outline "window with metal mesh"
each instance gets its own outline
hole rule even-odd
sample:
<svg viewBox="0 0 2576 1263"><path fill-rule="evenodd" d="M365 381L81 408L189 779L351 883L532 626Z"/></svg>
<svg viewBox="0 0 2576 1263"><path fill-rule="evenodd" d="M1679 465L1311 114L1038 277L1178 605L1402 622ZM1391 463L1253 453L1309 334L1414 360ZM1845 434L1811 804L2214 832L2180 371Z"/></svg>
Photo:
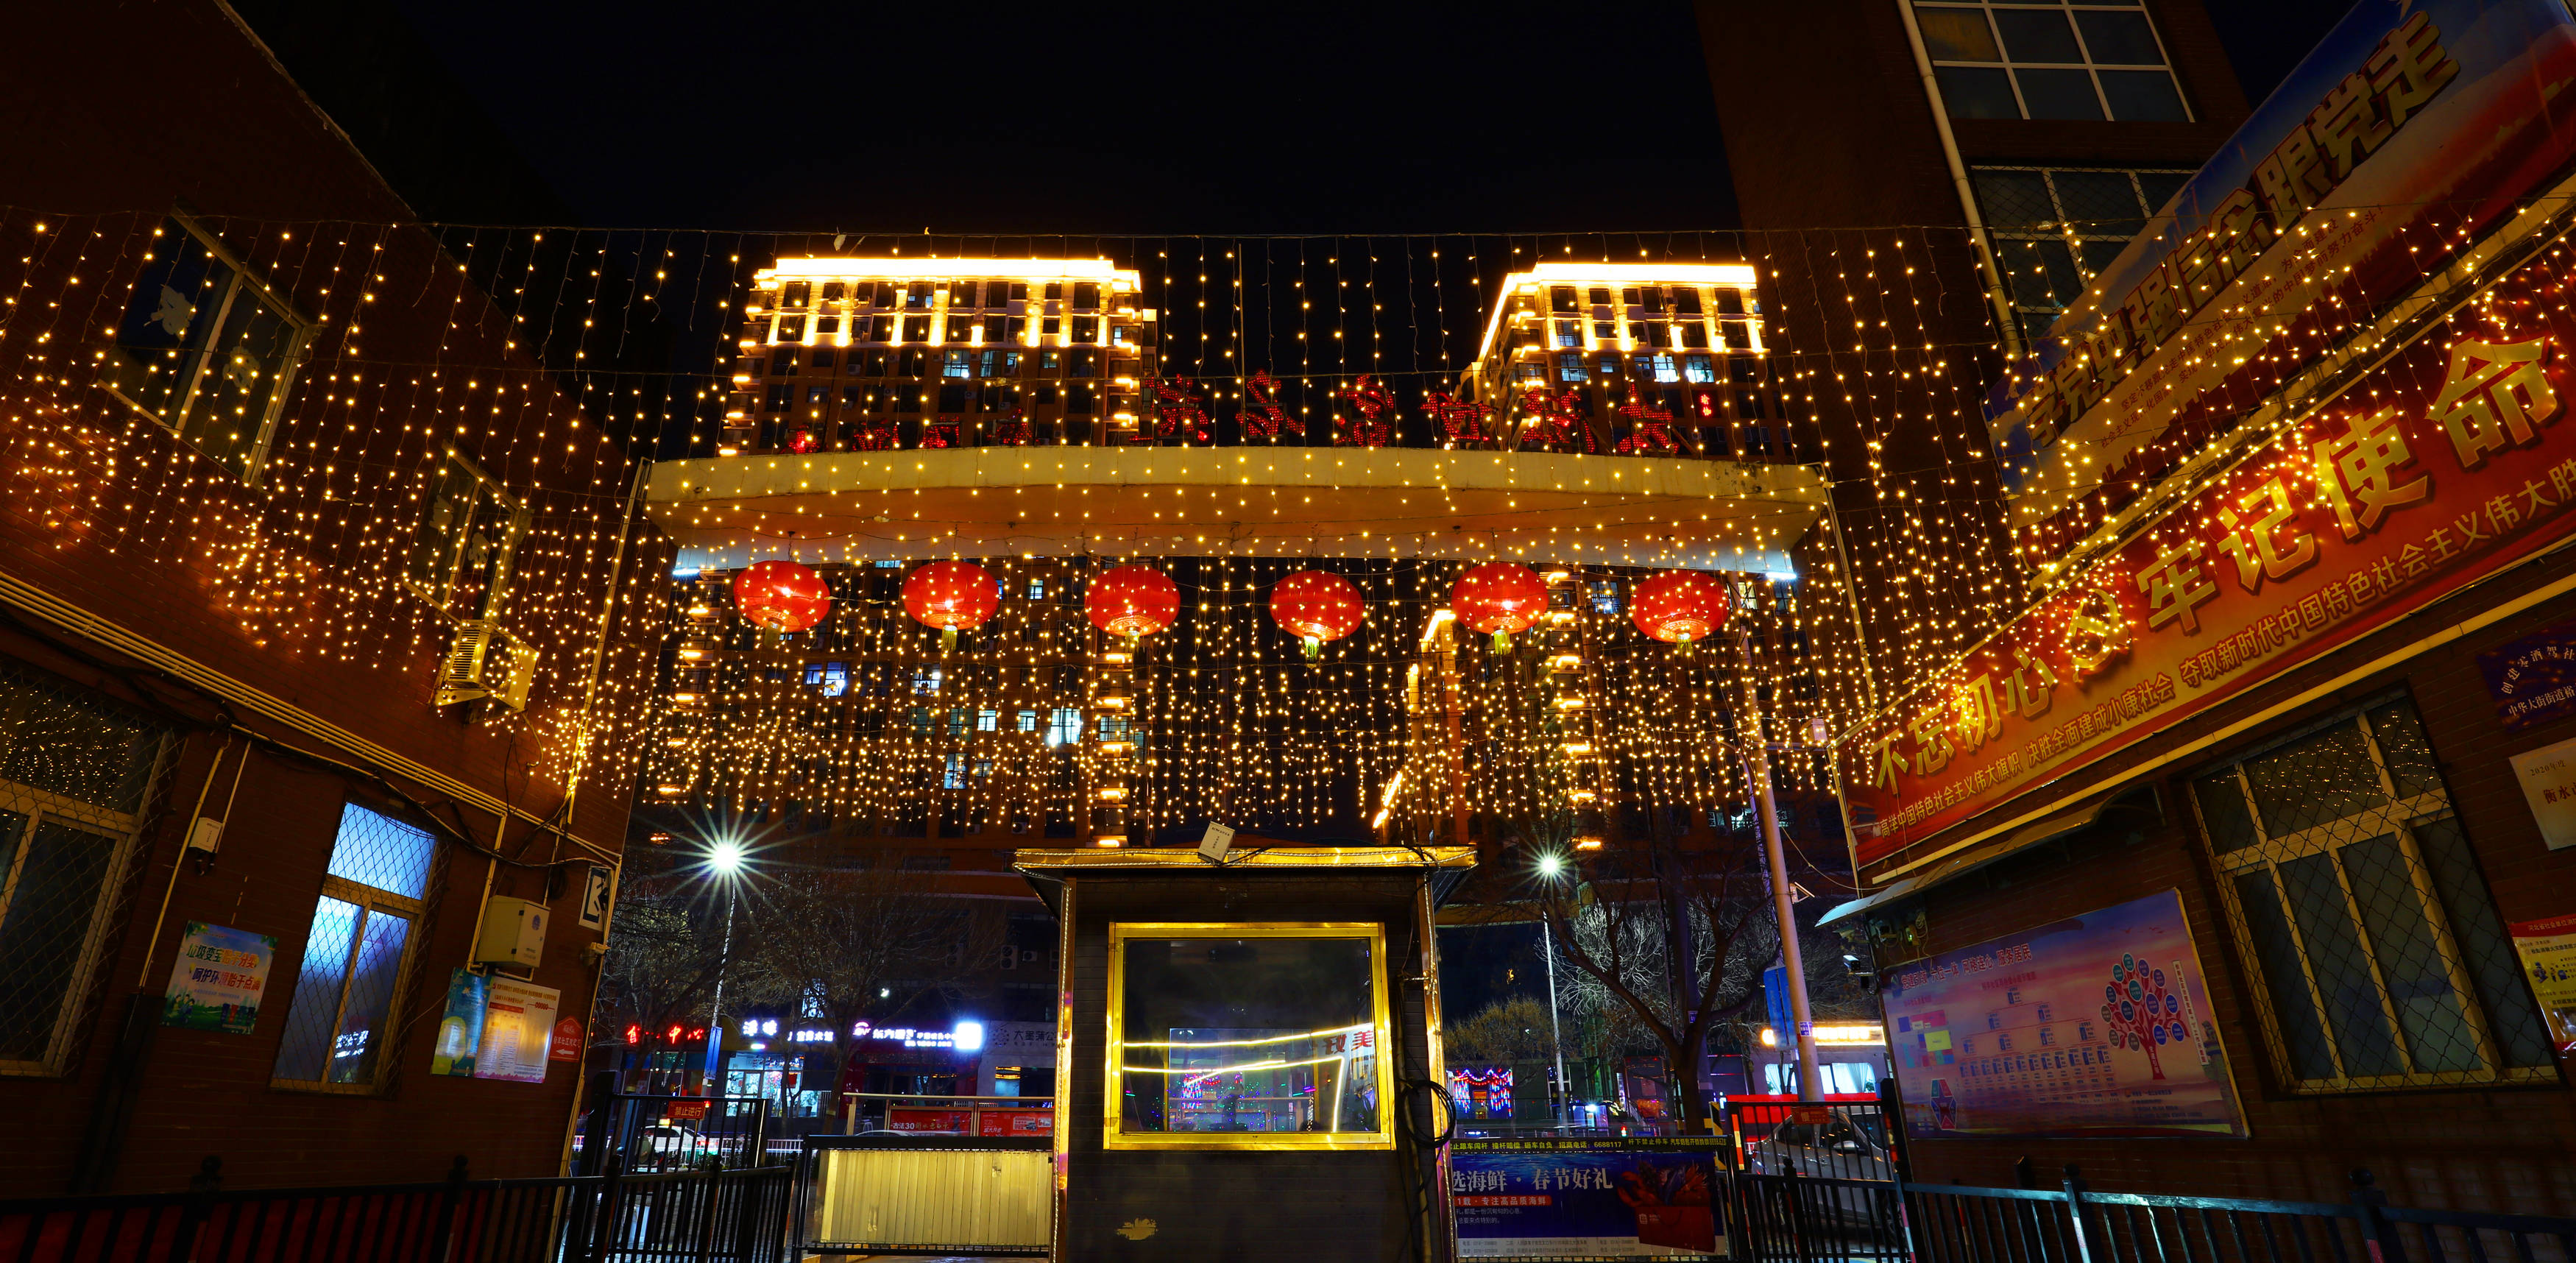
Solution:
<svg viewBox="0 0 2576 1263"><path fill-rule="evenodd" d="M2257 999L2274 1065L2294 1091L2326 1092L2554 1079L2552 1048L2411 704L2401 699L2370 706L2267 750L2196 776L2192 789L2236 939L2258 978Z"/></svg>
<svg viewBox="0 0 2576 1263"><path fill-rule="evenodd" d="M279 1085L340 1091L371 1091L380 1085L390 1061L394 1019L409 972L407 968L424 908L436 853L435 840L425 831L356 804L346 804L299 968L273 1077Z"/></svg>
<svg viewBox="0 0 2576 1263"><path fill-rule="evenodd" d="M31 670L0 665L0 955L11 963L0 975L0 1073L46 1075L65 1073L93 1002L135 853L138 815L171 744L168 734L108 701Z"/></svg>
<svg viewBox="0 0 2576 1263"><path fill-rule="evenodd" d="M2026 334L2040 334L2148 225L2189 175L2188 171L2055 168L1978 167L1970 173L1975 197L1992 243L1996 265Z"/></svg>

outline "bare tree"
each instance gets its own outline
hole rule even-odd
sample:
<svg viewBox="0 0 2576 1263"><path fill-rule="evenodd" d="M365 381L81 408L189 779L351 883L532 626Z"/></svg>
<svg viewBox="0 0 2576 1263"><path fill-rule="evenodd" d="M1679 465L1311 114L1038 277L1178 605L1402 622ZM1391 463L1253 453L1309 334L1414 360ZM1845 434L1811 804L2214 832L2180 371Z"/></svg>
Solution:
<svg viewBox="0 0 2576 1263"><path fill-rule="evenodd" d="M1681 1100L1683 1129L1696 1135L1706 1128L1706 1095L1700 1073L1709 1034L1760 998L1762 970L1778 947L1761 878L1747 848L1684 852L1660 827L1653 836L1621 851L1570 861L1559 879L1538 884L1536 903L1548 922L1563 961L1572 967L1562 984L1574 991L1580 1008L1605 1010L1616 1004L1660 1047Z"/></svg>
<svg viewBox="0 0 2576 1263"><path fill-rule="evenodd" d="M880 854L858 867L788 872L763 888L760 928L736 949L757 993L836 1035L821 1051L829 1074L813 1078L828 1113L839 1112L838 1093L851 1056L853 1028L863 1020L883 1026L928 997L953 993L969 976L981 972L1003 942L998 922L978 918L957 901L940 899L928 874L902 869L891 854Z"/></svg>
<svg viewBox="0 0 2576 1263"><path fill-rule="evenodd" d="M1445 1025L1441 1034L1445 1055L1455 1063L1509 1064L1513 1062L1551 1060L1555 1054L1551 1038L1551 1015L1543 1000L1522 995L1495 1002L1462 1021Z"/></svg>
<svg viewBox="0 0 2576 1263"><path fill-rule="evenodd" d="M677 873L645 870L630 877L630 888L619 900L603 963L600 1009L603 1021L613 1028L630 1022L651 1033L675 1025L694 1025L706 1016L722 964L723 909L720 901L709 901L704 890L681 880Z"/></svg>

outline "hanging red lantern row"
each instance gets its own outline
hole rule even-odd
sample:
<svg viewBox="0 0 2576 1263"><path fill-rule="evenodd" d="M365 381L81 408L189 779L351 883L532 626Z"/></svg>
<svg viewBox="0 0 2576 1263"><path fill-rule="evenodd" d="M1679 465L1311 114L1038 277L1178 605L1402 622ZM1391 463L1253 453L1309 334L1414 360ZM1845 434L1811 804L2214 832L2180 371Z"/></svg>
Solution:
<svg viewBox="0 0 2576 1263"><path fill-rule="evenodd" d="M1494 652L1509 651L1511 634L1527 629L1543 617L1547 607L1547 589L1541 578L1526 567L1508 562L1489 562L1466 570L1452 590L1452 607L1459 622L1473 631L1491 634Z"/></svg>
<svg viewBox="0 0 2576 1263"><path fill-rule="evenodd" d="M1322 643L1349 635L1364 622L1364 609L1358 589L1348 579L1325 571L1305 570L1289 575L1273 587L1269 609L1275 621L1303 641L1305 657L1318 658Z"/></svg>
<svg viewBox="0 0 2576 1263"><path fill-rule="evenodd" d="M1709 638L1724 628L1731 608L1724 580L1704 571L1676 570L1664 572L1636 582L1631 595L1631 616L1638 629L1652 639L1685 645Z"/></svg>
<svg viewBox="0 0 2576 1263"><path fill-rule="evenodd" d="M942 631L942 649L953 648L957 631L977 628L999 609L999 585L994 576L977 565L961 561L942 561L923 566L906 577L901 594L905 610L915 621Z"/></svg>
<svg viewBox="0 0 2576 1263"><path fill-rule="evenodd" d="M739 571L732 581L732 592L737 610L747 623L772 631L791 634L812 627L826 617L831 607L831 591L823 578L810 568L785 560L765 560Z"/></svg>
<svg viewBox="0 0 2576 1263"><path fill-rule="evenodd" d="M1095 577L1086 588L1084 603L1087 620L1104 632L1134 640L1166 629L1173 624L1179 609L1179 595L1173 579L1149 565L1128 565L1112 569Z"/></svg>

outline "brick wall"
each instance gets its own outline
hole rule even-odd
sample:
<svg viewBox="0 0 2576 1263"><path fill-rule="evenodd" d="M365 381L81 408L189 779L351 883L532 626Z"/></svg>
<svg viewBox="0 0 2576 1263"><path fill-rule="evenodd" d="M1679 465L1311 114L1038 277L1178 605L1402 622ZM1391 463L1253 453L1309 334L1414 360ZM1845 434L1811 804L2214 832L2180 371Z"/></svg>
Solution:
<svg viewBox="0 0 2576 1263"><path fill-rule="evenodd" d="M2130 842L2126 830L2095 829L1988 866L1931 890L1924 900L1929 952L1941 952L2170 888L2180 892L2251 1133L2248 1139L1941 1139L1913 1145L1916 1179L2010 1186L2015 1159L2028 1157L2045 1177L2071 1162L2098 1189L2325 1200L2349 1196L2348 1172L2365 1166L2398 1203L2576 1215L2576 1102L2566 1085L2296 1096L2280 1088L2248 990L2259 978L2232 938L2182 775L2399 688L2418 708L2453 803L2504 921L2576 911L2576 851L2547 851L2508 764L2510 755L2576 736L2576 719L2505 734L2476 665L2477 653L2576 615L2576 594L2561 595L2386 669L2355 679L2322 698L2147 775L2163 796L2165 824ZM2149 741L2151 749L2119 760L2128 769L2435 632L2576 573L2564 555L2530 563ZM2113 771L2097 783L2120 783L2127 774Z"/></svg>
<svg viewBox="0 0 2576 1263"><path fill-rule="evenodd" d="M562 989L564 1013L586 1014L593 980L572 915L587 861L549 875L444 841L380 1093L363 1097L276 1090L268 1084L343 802L356 800L434 817L490 848L498 822L488 809L393 774L418 807L395 802L367 773L289 754L278 743L353 763L367 758L196 687L167 680L80 615L105 619L221 675L542 819L562 807L631 466L519 343L521 326L469 282L459 258L408 219L403 203L218 2L172 1L46 12L0 58L0 102L29 123L0 220L0 281L15 298L0 323L0 573L80 612L58 618L13 607L0 652L163 716L186 735L148 821L121 917L111 925L87 1034L62 1078L0 1078L0 1100L19 1125L0 1170L31 1193L62 1190L92 1118L128 997L165 989L181 923L198 919L278 936L280 947L259 1024L247 1037L159 1029L146 1057L112 1188L175 1188L211 1153L235 1185L434 1179L461 1153L483 1177L553 1171L575 1091L574 1066L559 1063L543 1086L431 1078L425 1071L451 968L464 964L489 873L491 893L549 901L556 914L538 984ZM167 214L182 207L316 329L255 486L108 393L99 370ZM474 459L535 513L506 625L540 651L537 687L525 715L431 705L450 622L400 581L430 479L451 445ZM187 816L229 722L264 738L243 775L221 854L204 873L178 862ZM591 749L587 789L564 826L613 853L621 841L631 788L617 722ZM601 715L619 721L650 684L633 666L649 617L611 628ZM509 858L540 866L573 850L522 818L497 839ZM659 579L658 538L639 525L623 556L626 596ZM242 745L234 742L207 813L218 814Z"/></svg>

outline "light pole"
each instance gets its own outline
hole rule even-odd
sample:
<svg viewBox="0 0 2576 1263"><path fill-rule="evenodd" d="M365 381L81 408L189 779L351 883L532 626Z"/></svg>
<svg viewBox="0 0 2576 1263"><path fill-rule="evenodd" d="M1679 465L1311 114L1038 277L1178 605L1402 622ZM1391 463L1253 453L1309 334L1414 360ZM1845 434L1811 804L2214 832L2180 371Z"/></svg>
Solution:
<svg viewBox="0 0 2576 1263"><path fill-rule="evenodd" d="M726 915L707 1037L708 1042L703 1067L701 1096L717 1096L715 1081L723 1037L721 1010L723 992L730 961L730 945L741 869L744 861L744 850L739 842L729 839L716 842L709 848L705 864L708 872L725 887Z"/></svg>
<svg viewBox="0 0 2576 1263"><path fill-rule="evenodd" d="M1769 768L1764 724L1752 678L1753 665L1747 633L1739 626L1734 636L1744 669L1741 682L1748 732L1746 751L1747 770L1762 837L1795 1032L1780 1032L1783 1048L1795 1047L1800 1071L1797 1098L1808 1103L1821 1100L1821 1083L1801 950Z"/></svg>
<svg viewBox="0 0 2576 1263"><path fill-rule="evenodd" d="M1571 1094L1564 1066L1556 981L1553 960L1552 922L1543 911L1542 916L1543 953L1549 996L1551 1040L1557 1090L1554 1105L1557 1125L1561 1128L1565 1125L1566 1104ZM1565 861L1558 854L1550 853L1539 858L1539 870L1542 876L1552 881L1561 877Z"/></svg>

